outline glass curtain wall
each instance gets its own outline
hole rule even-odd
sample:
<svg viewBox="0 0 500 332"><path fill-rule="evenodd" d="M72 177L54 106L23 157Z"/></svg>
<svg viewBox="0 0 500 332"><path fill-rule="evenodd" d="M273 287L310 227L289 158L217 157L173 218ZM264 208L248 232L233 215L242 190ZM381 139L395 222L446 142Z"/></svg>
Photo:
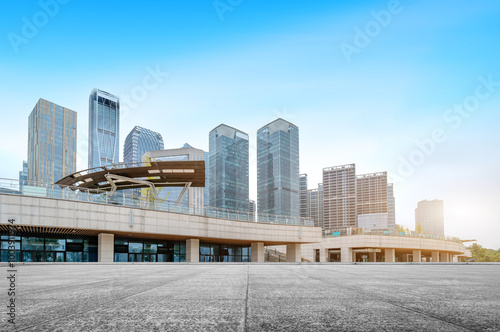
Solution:
<svg viewBox="0 0 500 332"><path fill-rule="evenodd" d="M45 235L33 234L18 236L1 235L0 256L2 262L14 261L17 262L97 262L97 237L87 236Z"/></svg>

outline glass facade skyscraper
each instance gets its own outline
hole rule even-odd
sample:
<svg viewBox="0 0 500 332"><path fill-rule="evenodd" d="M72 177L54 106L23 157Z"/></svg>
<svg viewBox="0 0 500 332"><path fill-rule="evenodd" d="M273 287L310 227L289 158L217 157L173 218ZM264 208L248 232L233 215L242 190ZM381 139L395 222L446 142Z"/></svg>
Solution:
<svg viewBox="0 0 500 332"><path fill-rule="evenodd" d="M300 217L307 218L309 217L308 200L308 189L307 174L300 174L299 177L299 187L300 213Z"/></svg>
<svg viewBox="0 0 500 332"><path fill-rule="evenodd" d="M51 184L57 181L63 177L76 171L76 152L77 130L77 112L40 98L29 116L28 131L28 156L27 177L28 181L34 184Z"/></svg>
<svg viewBox="0 0 500 332"><path fill-rule="evenodd" d="M95 88L91 93L89 99L89 122L88 167L91 168L119 163L119 98L109 93Z"/></svg>
<svg viewBox="0 0 500 332"><path fill-rule="evenodd" d="M146 151L164 150L164 145L163 140L161 134L145 128L139 126L135 126L132 130L127 136L125 140L124 146L123 159L124 163L129 163L142 162L142 156Z"/></svg>
<svg viewBox="0 0 500 332"><path fill-rule="evenodd" d="M299 131L298 127L291 123L282 119L277 119L258 130L257 135L257 205L259 213L263 213L292 216L300 216L299 206Z"/></svg>
<svg viewBox="0 0 500 332"><path fill-rule="evenodd" d="M237 129L221 124L209 133L209 192L210 206L215 207L243 211L249 211L249 138L247 134Z"/></svg>

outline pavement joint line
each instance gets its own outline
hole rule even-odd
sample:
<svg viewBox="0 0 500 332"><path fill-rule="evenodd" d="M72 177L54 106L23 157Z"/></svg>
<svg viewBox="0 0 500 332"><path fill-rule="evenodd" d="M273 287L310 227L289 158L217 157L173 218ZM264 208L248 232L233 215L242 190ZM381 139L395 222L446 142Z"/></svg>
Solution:
<svg viewBox="0 0 500 332"><path fill-rule="evenodd" d="M385 300L378 296L368 295L364 293L359 291L356 288L349 286L343 288L345 288L356 293L360 294L365 297L370 297L381 302L383 302L399 308L405 310L416 313L435 319L449 324L462 329L466 331L479 332L481 330L476 330L466 326L464 326L432 314L427 313L416 309L408 308L399 303L395 303L389 300ZM322 282L328 284L332 283L327 279L317 277L313 277L291 270L293 273L304 276L308 278Z"/></svg>
<svg viewBox="0 0 500 332"><path fill-rule="evenodd" d="M186 276L182 276L170 282L165 283L161 285L157 286L135 293L117 298L113 299L114 300L107 301L99 305L99 307L103 307L115 302L141 294L150 291L182 280L186 280L198 275L208 272L207 271L203 271L201 272L193 273ZM54 318L45 320L36 324L33 324L29 326L18 329L17 331L24 331L32 328L41 326L41 325L49 322L53 322L80 314L88 313L93 311L101 310L95 307L89 309L76 312L75 313Z"/></svg>
<svg viewBox="0 0 500 332"><path fill-rule="evenodd" d="M249 290L249 270L250 266L248 264L247 269L247 278L246 291L245 306L244 319L243 330L246 332L248 329L247 323L248 321L248 308Z"/></svg>

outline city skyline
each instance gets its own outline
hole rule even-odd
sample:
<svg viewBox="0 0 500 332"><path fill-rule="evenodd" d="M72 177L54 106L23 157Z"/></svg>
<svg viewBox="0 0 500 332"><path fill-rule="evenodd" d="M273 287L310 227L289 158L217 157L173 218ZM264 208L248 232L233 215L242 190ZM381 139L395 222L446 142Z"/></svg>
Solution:
<svg viewBox="0 0 500 332"><path fill-rule="evenodd" d="M500 163L500 158L491 148L499 144L500 67L495 57L500 46L496 33L500 28L496 18L500 12L500 4L491 1L478 4L445 1L438 3L402 1L386 26L346 58L346 45L353 45L358 32L375 20L373 14L388 10L388 2L360 2L355 5L320 1L305 7L295 3L284 6L257 1L244 3L225 13L222 21L211 3L198 6L180 3L120 6L111 3L101 4L101 11L116 13L100 25L93 24L92 6L73 2L60 6L57 13L15 52L8 33L22 34L24 16L29 20L42 9L37 3L6 4L6 10L0 14L2 90L5 94L2 118L8 125L1 135L2 143L0 172L3 178L17 178L23 160L27 159L27 116L38 99L43 98L78 112L77 169L87 169L88 93L96 87L120 96L123 108L120 129L120 156L126 134L136 125L162 133L168 148L174 148L188 141L203 150L208 151L207 133L219 123L229 123L250 134L250 198L256 199L256 131L261 125L280 117L297 125L301 129L300 151L300 173L307 173L311 184L321 183L321 168L356 162L360 174L383 171L393 178L397 224L414 228L414 210L418 201L437 198L445 201L446 234L466 239L477 239L483 246L499 248L500 242L494 235L500 231L500 224L494 208L498 197L499 180L492 176ZM92 21L85 30L80 28L86 18ZM119 22L133 19L135 23L125 26ZM430 24L422 25L420 17L427 17ZM183 30L182 39L170 32ZM194 19L198 28L190 28ZM106 39L99 33L107 30Z"/></svg>

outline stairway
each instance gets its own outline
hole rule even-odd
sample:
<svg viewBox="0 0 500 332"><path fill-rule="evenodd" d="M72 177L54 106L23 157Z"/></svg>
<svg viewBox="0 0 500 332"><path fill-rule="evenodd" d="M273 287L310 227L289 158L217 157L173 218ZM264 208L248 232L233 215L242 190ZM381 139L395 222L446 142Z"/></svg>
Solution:
<svg viewBox="0 0 500 332"><path fill-rule="evenodd" d="M274 249L269 249L265 248L265 252L264 254L265 258L265 262L286 262L286 254L282 252L278 251ZM301 262L312 262L312 261L306 258L302 257L301 258Z"/></svg>

